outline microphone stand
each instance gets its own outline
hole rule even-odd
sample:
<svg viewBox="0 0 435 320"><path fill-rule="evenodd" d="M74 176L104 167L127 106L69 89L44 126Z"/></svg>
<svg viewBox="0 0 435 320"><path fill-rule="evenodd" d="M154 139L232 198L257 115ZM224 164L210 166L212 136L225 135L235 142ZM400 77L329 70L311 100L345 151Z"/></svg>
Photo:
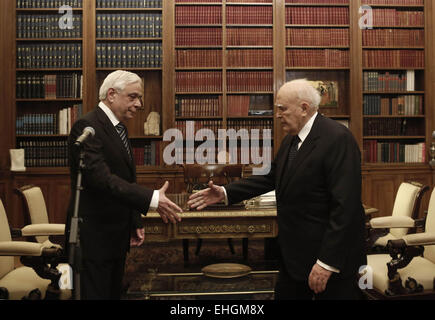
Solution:
<svg viewBox="0 0 435 320"><path fill-rule="evenodd" d="M80 291L81 293L80 284L81 257L80 236L79 224L82 222L82 219L78 217L78 213L80 196L80 191L84 188L81 186L82 180L82 171L85 167L84 162L84 152L80 144L79 164L77 172L76 190L75 197L73 216L71 219L69 241L69 263L73 270L74 297L76 301L81 299Z"/></svg>

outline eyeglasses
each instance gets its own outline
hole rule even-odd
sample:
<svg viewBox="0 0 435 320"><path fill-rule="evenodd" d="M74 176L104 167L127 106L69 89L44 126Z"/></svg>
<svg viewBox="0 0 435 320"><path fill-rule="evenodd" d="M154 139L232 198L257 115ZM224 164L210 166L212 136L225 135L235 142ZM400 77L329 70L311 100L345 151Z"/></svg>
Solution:
<svg viewBox="0 0 435 320"><path fill-rule="evenodd" d="M133 101L139 100L140 104L140 107L137 107L135 106L137 110L144 110L143 96L135 93L131 93L131 94L126 95L128 99L131 102L135 102ZM122 93L121 92L116 90L116 93L120 94ZM122 94L125 95L123 92Z"/></svg>

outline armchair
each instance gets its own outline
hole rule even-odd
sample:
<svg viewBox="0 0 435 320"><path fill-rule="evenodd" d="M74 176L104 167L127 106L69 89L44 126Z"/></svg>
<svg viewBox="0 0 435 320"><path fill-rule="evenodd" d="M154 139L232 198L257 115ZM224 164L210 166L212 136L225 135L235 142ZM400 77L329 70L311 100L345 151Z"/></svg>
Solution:
<svg viewBox="0 0 435 320"><path fill-rule="evenodd" d="M402 298L435 299L435 188L429 202L429 206L424 226L425 232L404 235L398 239L387 241L387 248L389 254L376 254L368 255L368 264L373 276L373 289L365 291L369 297L375 298L404 299ZM422 221L414 221L414 226L408 218L403 224L397 223L397 226L407 226L417 227Z"/></svg>
<svg viewBox="0 0 435 320"><path fill-rule="evenodd" d="M43 194L39 187L32 185L26 185L19 188L16 188L15 191L20 197L22 199L23 207L26 213L26 217L30 224L25 226L21 231L21 235L27 237L31 235L35 238L38 243L45 243L46 245L57 246L49 240L49 236L57 236L55 235L64 236L65 224L50 224L49 222L47 210Z"/></svg>
<svg viewBox="0 0 435 320"><path fill-rule="evenodd" d="M58 264L58 258L62 255L62 250L58 247L50 245L46 243L36 243L21 241L11 241L11 235L5 210L3 204L0 199L0 299L8 299L12 300L25 299L69 299L71 296L71 290L63 290L59 288L59 280L62 274L57 268ZM21 256L20 260L23 266L15 267L14 257ZM44 233L40 229L40 234Z"/></svg>
<svg viewBox="0 0 435 320"><path fill-rule="evenodd" d="M418 216L423 195L429 190L429 187L416 182L402 182L397 191L391 216L372 218L368 217L368 221L367 225L368 233L367 245L369 253L373 252L386 253L386 248L388 240L394 240L402 237L410 231L409 228L414 228L414 221Z"/></svg>
<svg viewBox="0 0 435 320"><path fill-rule="evenodd" d="M226 184L241 178L243 174L243 165L239 164L229 165L231 164L207 164L203 165L195 164L185 164L183 167L184 180L186 187L186 192L191 193L208 187L208 183L211 179L216 184L220 185L222 184ZM183 251L185 264L188 262L188 251L189 243L188 239L183 239ZM247 258L248 239L244 238L242 241L243 253L244 258ZM202 243L202 239L198 238L197 241L197 245L195 254L199 255ZM234 254L235 252L231 238L227 239L231 253Z"/></svg>

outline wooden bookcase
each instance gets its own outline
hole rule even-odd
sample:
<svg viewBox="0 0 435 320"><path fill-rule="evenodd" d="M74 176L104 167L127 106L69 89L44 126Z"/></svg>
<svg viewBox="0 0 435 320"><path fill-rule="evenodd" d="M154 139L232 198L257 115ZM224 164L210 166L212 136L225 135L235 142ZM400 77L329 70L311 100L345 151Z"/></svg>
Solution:
<svg viewBox="0 0 435 320"><path fill-rule="evenodd" d="M428 151L434 126L435 54L434 27L435 7L431 0L404 5L402 1L389 0L382 4L367 0L292 0L231 0L163 0L157 7L149 8L137 5L133 8L122 7L123 1L98 1L82 0L82 5L73 9L73 15L82 17L81 35L59 40L48 36L20 37L17 33L17 17L21 15L48 15L62 17L55 8L17 8L17 0L1 0L0 5L0 60L3 67L0 82L3 94L0 98L2 110L0 144L0 194L15 226L22 224L20 204L12 191L14 187L32 183L42 186L53 222L63 222L70 190L69 171L66 166L30 167L23 173L10 172L9 149L19 147L20 141L67 141L65 134L17 134L16 119L28 113L56 113L60 108L82 103L83 114L91 110L98 104L98 89L106 74L119 68L130 70L145 78L144 105L128 127L133 147L138 148L155 143L159 152L157 165L137 165L138 182L152 188L159 188L165 180L169 180L171 193L184 190L181 168L163 164L162 153L168 142L163 141L163 132L189 120L209 125L216 120L223 129L262 125L272 130L272 152L276 153L284 136L279 123L274 119L272 106L278 90L285 81L303 77L313 81L331 82L338 87L337 104L320 107L320 112L349 126L361 149L363 157L363 202L380 209L383 216L391 211L395 193L402 180L415 180L433 186L434 172L428 163ZM83 95L73 98L17 98L17 80L24 75L73 74L82 75ZM82 64L73 70L67 66L44 69L33 67L17 68L17 57L21 46L59 43L81 44ZM406 162L387 163L367 160L367 144L372 140L409 144L423 143L426 149L425 162ZM415 90L366 90L363 77L369 72L405 74L407 70L415 70ZM376 14L392 10L406 16L423 15L423 23L408 25L382 23L375 17L373 30L363 30L359 27L360 7L369 4ZM400 96L420 97L424 103L419 114L369 114L367 105L376 99L391 102ZM368 135L368 124L381 120L388 124L405 121L418 133ZM424 59L424 64L381 65L381 58L391 53L413 52ZM150 111L157 111L161 117L161 133L157 136L145 136L143 127ZM390 40L367 42L374 33L402 35L424 36L424 41L407 42ZM162 51L152 65L146 63L148 57L136 59L138 50L145 51L152 45ZM161 28L154 23L154 33L142 33L141 20L145 16L160 17ZM232 79L239 75L244 79L266 74L270 80L257 81L259 88L243 86L248 82L234 83ZM249 109L265 109L272 108L272 115L248 115ZM375 54L375 66L365 63L366 54ZM199 80L196 87L182 78L193 75ZM210 83L203 77L215 75L218 80ZM98 55L105 49L105 65ZM101 17L110 18L110 23L101 23ZM124 60L118 66L116 56ZM102 30L102 25L106 25L106 34Z"/></svg>

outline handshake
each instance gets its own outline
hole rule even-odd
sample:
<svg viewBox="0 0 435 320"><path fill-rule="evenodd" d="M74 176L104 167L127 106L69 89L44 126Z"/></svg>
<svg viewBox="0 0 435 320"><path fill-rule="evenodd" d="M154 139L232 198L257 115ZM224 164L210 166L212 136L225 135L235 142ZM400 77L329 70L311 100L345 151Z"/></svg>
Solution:
<svg viewBox="0 0 435 320"><path fill-rule="evenodd" d="M207 188L191 195L187 203L189 208L194 209L201 210L208 206L219 202L225 199L225 193L223 187L214 185L213 181L209 181ZM181 208L167 197L165 193L169 185L167 181L165 183L159 191L159 201L157 211L160 215L165 223L167 223L170 221L173 223L180 222L181 218L178 214L183 212Z"/></svg>
<svg viewBox="0 0 435 320"><path fill-rule="evenodd" d="M191 195L187 203L190 208L200 210L208 206L219 202L225 199L225 195L224 188L219 186L214 185L211 180L208 184L208 188L200 191ZM171 222L173 223L180 222L181 218L179 214L183 212L183 210L166 196L166 191L169 185L167 180L162 187L158 190L159 194L159 199L158 206L156 210L159 214L165 223ZM135 247L140 246L144 241L145 236L143 227L134 231L130 240L130 246Z"/></svg>

